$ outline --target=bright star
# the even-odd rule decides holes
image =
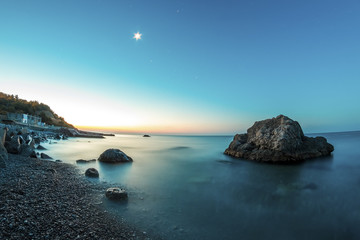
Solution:
[[[137,40],[136,41],[141,39],[142,33],[141,35],[138,31],[137,33],[135,33],[133,38]]]

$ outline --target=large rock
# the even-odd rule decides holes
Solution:
[[[131,162],[133,161],[131,157],[127,156],[125,153],[118,149],[109,149],[105,151],[99,156],[98,160],[102,162],[111,163],[127,162]]]
[[[23,144],[20,146],[20,150],[19,154],[23,156],[28,157],[32,156],[34,151],[34,148],[27,144]],[[36,153],[35,154],[36,156]]]
[[[256,122],[252,127],[247,130],[247,134],[236,134],[233,140],[225,151],[225,154],[239,158],[268,162],[277,162],[300,161],[312,158],[330,155],[334,148],[324,137],[319,137],[313,138],[304,136],[303,132],[298,122],[294,121],[286,116],[280,115],[274,118]]]
[[[7,150],[8,153],[17,154],[21,153],[20,152],[21,143],[22,141],[20,136],[16,136],[16,135],[12,137],[10,141],[6,141],[4,146]]]

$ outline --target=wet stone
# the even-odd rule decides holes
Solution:
[[[126,200],[128,198],[128,194],[127,194],[126,190],[119,188],[108,188],[105,194],[108,199],[113,200]]]

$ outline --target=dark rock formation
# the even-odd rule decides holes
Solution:
[[[125,153],[118,149],[109,149],[105,151],[99,156],[98,160],[102,162],[111,163],[127,162],[131,162],[133,161],[131,157],[127,156]]]
[[[313,138],[304,136],[303,132],[298,122],[294,121],[286,116],[280,115],[275,118],[255,122],[253,126],[247,130],[247,134],[236,134],[233,140],[225,151],[225,154],[239,158],[267,162],[279,162],[300,161],[313,158],[330,155],[334,148],[324,137],[319,137]]]
[[[76,163],[80,164],[85,163],[95,162],[97,160],[95,159],[88,160],[80,159],[75,161],[77,162]]]
[[[97,169],[93,168],[89,168],[85,171],[85,175],[89,177],[91,177],[98,178],[99,176],[99,171],[98,173]]]
[[[142,136],[144,137],[149,137],[151,136],[146,134],[144,135]]]
[[[112,200],[126,200],[128,198],[128,194],[127,193],[124,189],[116,188],[111,188],[107,189],[105,194],[107,198],[111,199]]]
[[[34,151],[34,147],[33,149],[30,145],[26,144],[22,144],[20,147],[20,151],[19,154],[23,155],[21,156],[29,157],[34,154],[35,154],[36,157],[36,153]]]
[[[13,136],[10,141],[6,141],[4,145],[7,150],[8,153],[17,154],[20,152],[21,143],[21,139],[20,136]]]
[[[53,159],[51,157],[44,153],[42,153],[40,154],[41,158],[42,159]]]

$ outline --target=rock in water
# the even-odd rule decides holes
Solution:
[[[88,160],[80,159],[75,161],[77,162],[75,163],[79,164],[86,163],[94,162],[97,160],[95,159]]]
[[[44,153],[41,153],[40,155],[41,159],[53,159],[51,157]]]
[[[99,176],[99,172],[94,168],[89,168],[85,171],[85,175],[89,177],[91,177],[98,178]]]
[[[105,194],[107,198],[111,199],[112,200],[126,200],[128,198],[128,194],[127,193],[124,189],[116,188],[111,188],[107,189]]]
[[[46,148],[41,145],[38,145],[37,148],[39,150],[48,150]]]
[[[304,136],[304,135],[299,123],[283,115],[280,115],[275,118],[255,122],[253,126],[247,130],[247,134],[236,134],[233,140],[225,151],[226,154],[234,157],[266,162],[279,162],[300,161],[312,158],[330,155],[334,148],[324,137],[318,137],[314,138]]]
[[[98,160],[102,162],[111,163],[127,162],[131,162],[133,161],[131,157],[127,156],[125,153],[118,149],[109,149],[105,151],[99,156]]]

